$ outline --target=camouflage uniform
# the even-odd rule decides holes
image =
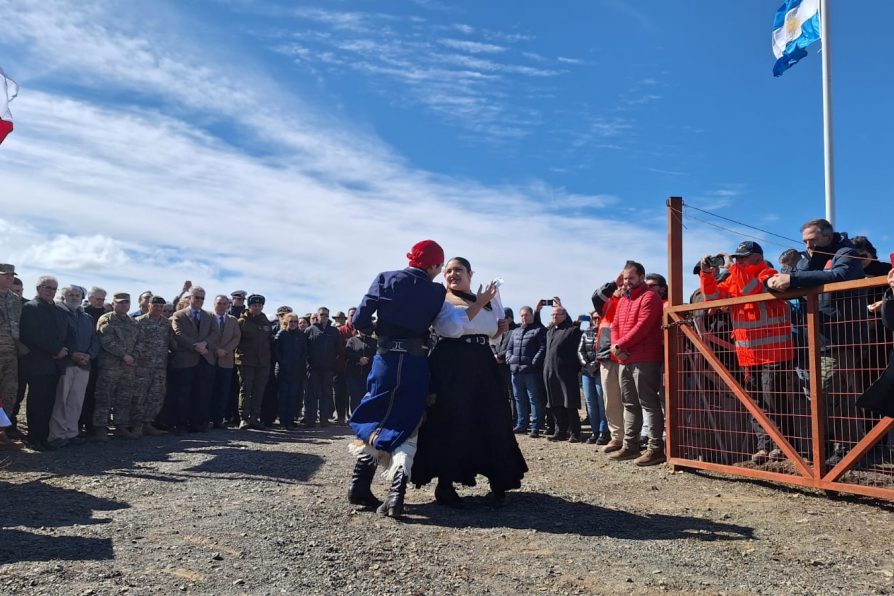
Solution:
[[[18,390],[18,372],[17,343],[19,336],[19,324],[22,308],[22,300],[11,291],[7,291],[4,295],[0,295],[0,405],[8,416],[12,417]]]
[[[155,321],[147,314],[136,318],[139,330],[136,348],[136,384],[139,395],[135,402],[135,409],[131,416],[134,423],[152,423],[162,408],[166,393],[168,355],[172,337],[172,328],[170,320],[162,317]]]
[[[103,427],[108,426],[110,409],[114,407],[116,426],[121,427],[137,422],[131,418],[135,392],[135,366],[126,366],[122,360],[125,355],[134,355],[139,328],[135,320],[127,315],[117,315],[112,311],[101,316],[97,324],[97,329],[102,347],[98,360],[98,376],[95,397],[95,406],[93,420],[94,426]]]

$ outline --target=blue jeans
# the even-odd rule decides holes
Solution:
[[[531,415],[531,431],[540,430],[542,426],[542,415],[541,404],[543,388],[542,383],[542,376],[540,372],[513,374],[511,377],[517,416],[516,427],[528,428],[528,420]]]
[[[289,425],[293,424],[303,401],[303,392],[304,386],[303,379],[297,380],[289,380],[280,378],[277,382],[278,390],[278,417],[281,425]]]
[[[603,392],[600,377],[583,374],[581,377],[585,402],[590,420],[591,427],[593,434],[603,433],[607,431],[607,422],[605,414]]]

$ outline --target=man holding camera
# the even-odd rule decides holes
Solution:
[[[794,352],[790,308],[783,299],[730,306],[730,315],[738,362],[745,372],[745,385],[750,388],[756,402],[761,404],[768,416],[779,417],[783,400],[792,398],[789,379]],[[759,294],[765,292],[765,282],[777,273],[764,259],[762,247],[754,241],[744,241],[739,244],[735,253],[728,256],[733,260],[731,264],[721,255],[704,257],[701,262],[700,285],[706,301]],[[768,433],[752,418],[752,426],[757,438],[757,450],[752,456],[752,461],[757,464],[765,463],[769,459],[782,459],[781,450],[774,449]],[[789,404],[786,416],[778,422],[785,421],[784,430],[789,437],[799,436],[792,427],[795,413]],[[722,260],[729,275],[720,283],[716,278]]]

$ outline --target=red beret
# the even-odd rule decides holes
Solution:
[[[407,255],[409,262],[409,266],[424,269],[444,263],[444,252],[438,243],[432,240],[424,240],[415,244]]]

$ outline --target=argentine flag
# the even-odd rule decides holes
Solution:
[[[777,60],[773,68],[773,73],[775,77],[782,75],[785,71],[807,55],[805,48],[820,39],[819,0],[785,0],[778,10],[774,20],[772,39],[772,46],[774,54]]]

